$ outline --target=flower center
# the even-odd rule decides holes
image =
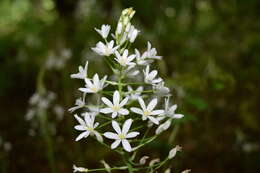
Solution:
[[[108,56],[111,54],[110,50],[106,45],[105,47],[105,55]]]
[[[127,59],[125,58],[121,58],[120,62],[121,64],[121,65],[125,66],[127,61]]]
[[[87,126],[86,125],[86,130],[89,131],[93,131],[95,129]]]
[[[117,112],[118,110],[119,112],[120,107],[118,106],[113,106],[112,109]]]
[[[97,87],[93,87],[90,89],[94,92],[98,92],[98,88]]]
[[[125,135],[124,134],[120,134],[117,136],[121,139],[125,139]]]
[[[147,110],[146,110],[142,113],[146,116],[150,115],[151,112]]]

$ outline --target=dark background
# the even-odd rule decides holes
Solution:
[[[56,118],[51,109],[47,111],[51,138],[51,145],[55,156],[54,164],[57,172],[72,172],[72,164],[89,167],[101,167],[99,161],[103,158],[109,162],[116,163],[117,156],[98,145],[93,139],[86,142],[73,142],[77,134],[73,128],[75,121],[67,111],[69,107],[73,106],[75,98],[79,95],[77,88],[82,84],[78,81],[70,79],[69,75],[77,71],[78,65],[84,64],[87,58],[90,62],[90,74],[97,72],[103,74],[108,70],[101,58],[89,50],[101,39],[94,30],[94,26],[98,28],[103,24],[110,24],[114,30],[122,9],[132,7],[137,11],[132,22],[141,32],[135,43],[138,48],[145,49],[148,40],[157,48],[158,54],[163,56],[164,61],[158,63],[159,72],[172,90],[174,100],[179,106],[179,111],[185,115],[184,119],[175,124],[174,134],[170,131],[144,150],[144,154],[153,153],[152,155],[161,157],[166,156],[170,145],[166,142],[170,140],[174,145],[178,144],[183,147],[183,152],[177,156],[170,165],[176,173],[188,168],[197,173],[220,173],[224,172],[235,173],[255,173],[260,172],[260,128],[259,124],[260,104],[260,0],[254,0],[132,0],[126,1],[110,0],[0,0],[0,134],[1,138],[0,149],[0,156],[1,172],[5,173],[24,172],[50,172],[51,168],[47,155],[48,148],[41,134],[41,126],[34,125],[33,121],[25,121],[25,115],[30,107],[28,101],[37,88],[37,78],[47,59],[51,56],[58,59],[63,56],[69,57],[61,68],[52,68],[45,71],[44,82],[45,88],[56,93],[56,100],[49,106],[60,105],[65,109],[63,119]]]

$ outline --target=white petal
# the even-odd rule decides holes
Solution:
[[[160,134],[162,132],[166,130],[170,127],[171,123],[171,121],[169,120],[159,126],[156,130],[156,134]]]
[[[158,101],[157,101],[156,97],[155,99],[151,100],[147,107],[147,110],[152,111],[155,107],[156,106]]]
[[[104,103],[108,106],[111,107],[113,107],[113,105],[111,101],[105,97],[102,97],[101,99],[103,102]]]
[[[76,113],[74,116],[81,125],[85,125],[85,124],[84,120],[80,118]]]
[[[122,107],[127,103],[128,99],[128,97],[124,98],[126,99],[123,99],[119,105],[121,107]]]
[[[122,132],[123,134],[127,134],[127,133],[129,130],[133,121],[132,119],[129,119],[125,121],[123,125]]]
[[[154,79],[158,73],[156,70],[154,70],[149,73],[149,77],[150,79]]]
[[[106,138],[111,139],[119,139],[118,135],[114,133],[110,132],[106,132],[103,134]]]
[[[118,113],[117,112],[113,112],[112,114],[112,118],[113,118],[117,117]]]
[[[87,78],[86,77],[85,82],[88,87],[93,87],[93,85],[91,81],[89,81],[91,80]]]
[[[147,109],[146,108],[144,101],[141,96],[140,98],[139,96],[138,101],[143,110]]]
[[[142,115],[143,114],[143,110],[142,110],[139,108],[134,107],[130,108],[131,111],[137,114],[138,114]]]
[[[85,138],[89,136],[90,132],[88,131],[86,131],[82,133],[76,138],[76,141],[78,141],[84,137]]]
[[[121,109],[117,112],[119,112],[119,114],[124,115],[128,115],[129,113],[130,112],[126,109]]]
[[[79,88],[79,91],[86,93],[93,93],[93,91],[88,88]]]
[[[185,116],[182,114],[174,114],[173,118],[178,119],[183,118]]]
[[[159,121],[155,118],[151,116],[147,116],[147,118],[153,122],[154,124],[158,125],[159,123]]]
[[[125,139],[123,140],[122,141],[123,147],[126,151],[131,152],[132,150],[131,146],[127,140]]]
[[[114,111],[110,108],[104,108],[99,110],[101,111],[99,112],[106,114],[112,113]]]
[[[159,115],[164,113],[164,110],[154,110],[156,111],[152,111],[150,115]]]
[[[94,86],[98,86],[99,84],[99,78],[98,74],[95,74],[93,78],[93,80]]]
[[[87,125],[89,126],[93,126],[94,120],[93,122],[93,118],[92,120],[90,116],[87,112],[85,113],[84,114],[84,119]]]
[[[118,147],[119,143],[120,145],[121,140],[117,139],[119,140],[116,140],[116,141],[112,143],[111,148],[112,149],[116,149],[114,148]]]
[[[86,129],[86,127],[81,125],[76,125],[74,128],[77,130],[81,131],[85,131]]]
[[[133,138],[140,134],[139,132],[131,132],[127,134],[126,137],[127,138]]]
[[[169,109],[170,112],[175,112],[176,108],[177,110],[177,105],[175,104],[176,105],[172,105]]]
[[[115,91],[113,95],[113,104],[114,106],[119,105],[120,97],[120,95],[118,91]]]
[[[103,137],[96,131],[94,131],[94,133],[96,137],[99,142],[103,142]]]
[[[121,129],[119,125],[116,121],[112,121],[112,126],[117,133],[120,134],[121,134]]]

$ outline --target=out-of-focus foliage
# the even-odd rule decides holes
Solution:
[[[69,74],[77,71],[77,66],[84,63],[87,58],[91,62],[90,75],[97,69],[102,73],[109,72],[98,56],[91,52],[90,47],[94,46],[99,37],[93,28],[100,27],[102,23],[109,24],[115,23],[122,9],[128,7],[132,7],[137,11],[133,23],[142,31],[136,42],[140,46],[146,45],[145,40],[151,40],[165,61],[157,65],[163,77],[167,79],[167,83],[172,89],[175,101],[179,104],[185,116],[184,120],[176,121],[176,127],[169,140],[165,138],[151,146],[153,150],[157,150],[156,156],[165,155],[171,146],[164,146],[167,140],[183,146],[182,154],[171,167],[177,172],[189,168],[196,172],[248,172],[252,173],[260,171],[260,145],[259,141],[260,123],[260,57],[260,0],[229,0],[225,1],[215,0],[161,0],[115,1],[79,0],[0,0],[0,112],[0,134],[2,141],[9,141],[12,147],[5,147],[0,141],[0,156],[1,172],[50,172],[45,152],[45,144],[39,135],[29,136],[30,123],[24,119],[28,106],[28,100],[36,89],[37,77],[41,68],[52,58],[59,59],[69,53],[69,59],[56,68],[49,68],[44,78],[45,87],[57,94],[56,101],[66,109],[72,106],[77,95],[73,96],[79,85],[69,78]],[[57,172],[70,172],[72,163],[76,162],[95,167],[103,157],[112,161],[118,159],[104,150],[95,150],[96,143],[90,140],[87,146],[84,142],[77,143],[73,142],[76,135],[72,128],[74,123],[71,114],[65,113],[64,119],[56,123],[53,135],[55,162]],[[50,111],[49,120],[54,118]],[[145,155],[152,149],[147,148]]]

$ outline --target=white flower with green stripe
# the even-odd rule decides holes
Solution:
[[[79,131],[83,131],[82,132],[76,139],[77,142],[83,138],[87,138],[89,135],[96,136],[97,140],[101,142],[103,142],[103,138],[102,137],[95,129],[99,124],[97,121],[95,124],[95,116],[90,114],[86,112],[87,113],[83,113],[84,119],[84,120],[77,115],[75,114],[74,116],[77,120],[79,123],[79,125],[76,125],[74,128]]]
[[[122,130],[119,125],[116,121],[112,121],[112,126],[116,133],[110,132],[105,132],[104,135],[106,138],[113,139],[116,141],[112,143],[111,148],[112,149],[114,149],[118,147],[121,142],[123,147],[127,152],[131,152],[132,150],[132,148],[128,140],[126,139],[133,138],[139,135],[139,132],[133,131],[135,132],[129,132],[129,130],[131,126],[133,121],[132,119],[127,119],[123,125]]]
[[[119,115],[128,115],[129,113],[130,112],[126,109],[122,107],[127,104],[128,98],[129,97],[124,98],[121,102],[120,99],[120,95],[119,91],[115,91],[113,95],[113,103],[108,99],[106,97],[102,97],[101,100],[104,101],[102,102],[108,106],[108,107],[101,109],[100,112],[106,114],[111,114],[112,112],[112,118],[114,118],[118,116]]]

